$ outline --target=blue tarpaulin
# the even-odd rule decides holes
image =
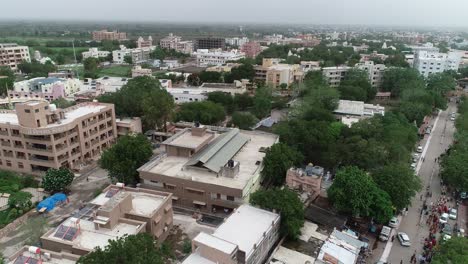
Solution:
[[[39,203],[36,208],[38,211],[43,208],[46,208],[46,211],[51,211],[57,204],[58,203],[66,201],[67,197],[65,194],[61,193],[57,193],[47,198],[40,202]]]

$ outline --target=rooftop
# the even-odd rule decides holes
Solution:
[[[182,264],[216,264],[216,263],[205,258],[198,254],[200,253],[197,252],[193,252],[195,253],[190,254],[183,262]]]
[[[273,253],[272,259],[269,264],[311,264],[315,262],[315,259],[312,257],[296,251],[280,246],[277,251]]]
[[[66,253],[59,253],[41,249],[39,254],[31,253],[28,246],[24,246],[19,252],[17,252],[14,256],[10,257],[10,262],[6,262],[9,264],[23,264],[27,263],[32,264],[75,264],[79,257],[79,256]],[[50,255],[50,258],[49,258],[44,255]]]
[[[364,111],[364,102],[360,101],[340,100],[339,103],[338,107],[334,112],[338,114],[354,115],[361,116],[363,115]]]
[[[195,242],[198,242],[202,244],[208,245],[213,248],[218,250],[226,254],[231,254],[236,250],[237,246],[225,240],[219,238],[215,236],[211,235],[201,232],[194,239]]]
[[[322,247],[318,256],[317,259],[321,260],[325,260],[329,261],[326,263],[337,264],[352,264],[356,263],[357,256],[355,254],[343,247],[341,247],[329,241],[327,241]]]
[[[191,130],[189,129],[185,129],[178,133],[172,137],[163,142],[165,143],[164,144],[186,148],[194,149],[198,147],[209,139],[214,136],[214,133],[209,132],[204,134],[203,136],[198,136],[192,135]]]

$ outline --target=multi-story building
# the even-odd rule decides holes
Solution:
[[[241,46],[241,51],[245,53],[246,57],[251,58],[255,58],[262,50],[261,45],[257,42],[255,42],[251,41],[246,43]]]
[[[242,205],[237,209],[215,230],[213,234],[209,234],[202,232],[197,235],[192,241],[192,254],[185,259],[183,264],[215,263],[234,264],[256,264],[265,263],[270,251],[279,238],[279,234],[280,216],[276,213],[271,212],[248,205]]]
[[[361,101],[339,100],[338,108],[334,110],[334,115],[335,113],[336,118],[346,125],[350,126],[354,123],[358,122],[359,120],[372,117],[376,115],[385,115],[385,107],[379,105],[367,104]]]
[[[59,109],[45,101],[28,101],[30,102],[15,104],[15,110],[1,110],[0,115],[0,139],[1,143],[0,168],[30,174],[40,174],[51,168],[66,167],[79,170],[80,165],[91,160],[99,158],[101,152],[114,143],[117,133],[115,119],[114,106],[110,104],[94,103],[84,103],[64,109]]]
[[[72,78],[39,77],[33,79],[16,82],[12,91],[8,91],[9,98],[40,98],[49,101],[55,100],[55,99],[69,96],[78,92],[81,90],[82,84],[80,80]]]
[[[24,61],[30,62],[31,60],[29,52],[29,48],[26,46],[19,46],[15,43],[0,43],[0,66],[8,66],[11,70],[16,72],[19,71],[18,66],[20,64]]]
[[[173,49],[180,52],[187,54],[191,54],[194,50],[192,41],[182,41],[182,37],[174,35],[171,33],[166,37],[160,40],[160,45],[162,48],[169,49]]]
[[[138,134],[142,133],[142,125],[141,118],[137,117],[132,117],[134,118],[122,118],[116,119],[117,133],[120,138],[120,136]]]
[[[132,58],[132,63],[136,64],[141,63],[143,63],[149,60],[151,52],[154,50],[154,46],[142,48],[128,49],[125,46],[121,45],[119,50],[115,50],[112,52],[113,56],[113,62],[119,64],[121,64],[125,62],[125,57],[127,56],[131,56]]]
[[[320,70],[320,61],[301,61],[300,64],[301,68],[303,72],[316,71]]]
[[[240,47],[246,43],[250,42],[248,41],[250,40],[246,37],[238,38],[240,37],[235,37],[233,38],[226,38],[225,40],[226,44],[230,45],[231,46],[235,46]]]
[[[451,52],[445,53],[422,51],[416,51],[415,55],[413,67],[419,71],[423,76],[427,77],[433,73],[440,73],[445,71],[450,70],[458,71],[461,59],[461,54],[456,52]]]
[[[178,206],[198,209],[207,212],[228,212],[247,201],[250,193],[258,189],[260,181],[260,172],[263,166],[263,159],[266,149],[278,141],[278,136],[273,134],[263,132],[245,131],[237,129],[215,128],[226,132],[216,132],[196,123],[194,127],[184,129],[162,143],[164,152],[138,169],[142,183],[142,187],[172,192],[174,204]]]
[[[286,84],[288,86],[295,82],[301,82],[303,79],[303,72],[300,65],[296,64],[292,65],[288,64],[281,64],[279,59],[264,58],[261,66],[255,66],[255,75],[254,79],[257,80],[264,81],[266,85],[270,85],[273,87],[278,87],[282,84]]]
[[[183,87],[165,88],[172,96],[177,104],[186,103],[186,102],[203,101],[207,99],[208,93],[213,92],[221,92],[226,93],[231,95],[240,94],[247,92],[247,86],[250,84],[249,81],[244,79],[240,81],[236,80],[232,83],[204,83],[198,87]]]
[[[137,48],[148,48],[153,46],[153,40],[151,36],[148,36],[147,40],[144,40],[144,38],[140,36],[137,41]]]
[[[328,83],[331,87],[338,87],[341,82],[345,78],[346,74],[351,68],[352,67],[344,66],[338,66],[334,67],[326,67],[322,68],[322,71],[323,75]]]
[[[229,61],[236,61],[246,57],[244,53],[237,50],[226,51],[216,50],[211,51],[207,49],[198,49],[197,52],[196,56],[197,60],[197,65],[200,66],[217,66],[222,65],[228,62]]]
[[[160,243],[165,240],[173,224],[172,196],[170,193],[138,188],[131,188],[118,184],[108,186],[101,194],[91,201],[82,209],[63,222],[57,227],[44,234],[41,238],[42,247],[47,250],[55,252],[67,252],[79,256],[87,254],[91,252],[97,247],[103,248],[109,244],[109,240],[114,240],[125,235],[130,235],[142,233],[149,233]]]
[[[355,65],[355,68],[365,71],[367,74],[371,85],[376,88],[380,88],[383,82],[383,78],[386,67],[384,64],[376,64],[375,65],[373,61],[366,61],[363,63],[359,63]]]
[[[108,51],[101,51],[97,48],[89,48],[89,50],[85,52],[82,52],[82,55],[83,59],[90,58],[105,58],[111,53]]]
[[[291,168],[287,171],[286,178],[286,183],[288,187],[308,193],[312,198],[312,200],[320,194],[321,190],[321,186],[322,178],[324,175],[324,169],[319,166],[313,166],[312,164],[308,164],[305,169],[301,168]]]
[[[141,76],[152,76],[152,70],[150,69],[143,68],[139,65],[135,66],[134,66],[131,71],[132,78],[133,78]]]
[[[224,49],[225,47],[225,40],[224,38],[206,37],[204,38],[199,38],[195,39],[194,44],[194,50],[203,49]]]
[[[93,31],[92,34],[92,39],[96,41],[109,40],[116,40],[120,41],[123,40],[127,40],[127,33],[123,32],[119,32],[115,31],[110,32],[106,30],[103,30],[99,31]]]

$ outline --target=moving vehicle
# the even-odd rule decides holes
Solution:
[[[420,144],[417,148],[417,152],[420,153],[424,152],[423,151],[423,148]]]
[[[403,246],[407,246],[407,247],[411,246],[410,238],[409,237],[406,233],[400,232],[399,232],[397,236],[399,240],[401,245]]]
[[[379,239],[382,241],[388,241],[390,236],[392,228],[391,230],[391,228],[387,226],[383,226],[379,236]]]
[[[395,228],[398,226],[398,218],[394,216],[394,218],[393,216],[389,222],[389,226]]]
[[[444,223],[444,224],[448,222],[449,215],[447,213],[443,213],[440,217],[439,221],[440,223]]]
[[[457,219],[457,209],[453,208],[449,210],[449,218],[455,220]]]

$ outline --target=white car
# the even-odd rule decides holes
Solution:
[[[395,228],[398,226],[398,218],[396,217],[392,217],[390,221],[389,222],[389,226]]]
[[[450,235],[446,234],[444,234],[442,239],[445,241],[446,241],[452,238]]]
[[[410,238],[409,237],[406,233],[400,232],[399,232],[397,236],[399,240],[401,245],[404,246],[408,247],[411,246]]]
[[[416,163],[412,163],[410,166],[413,170],[416,169],[417,164]]]
[[[457,219],[457,209],[452,208],[451,210],[450,208],[449,214],[449,218],[455,220]]]
[[[423,147],[419,145],[417,148],[417,152],[422,153],[423,151]]]
[[[447,213],[443,213],[440,217],[439,221],[440,223],[444,223],[444,224],[448,222],[449,215]]]
[[[452,121],[455,121],[456,118],[453,116],[449,119]]]

